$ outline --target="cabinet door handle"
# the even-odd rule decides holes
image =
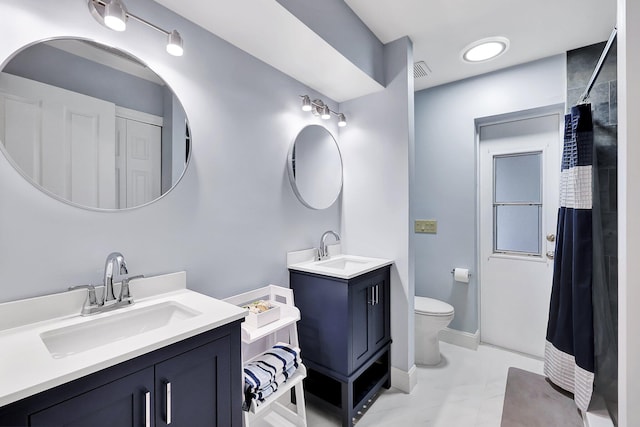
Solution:
[[[376,285],[375,290],[375,296],[376,294],[375,301],[376,306],[379,302],[379,285]]]
[[[166,423],[167,425],[171,424],[172,420],[172,410],[171,389],[171,384],[168,380],[165,383],[166,415]]]
[[[150,403],[150,399],[151,395],[149,390],[144,393],[144,423],[145,427],[150,427],[151,425],[151,418]]]

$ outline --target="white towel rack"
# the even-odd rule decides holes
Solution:
[[[225,299],[228,303],[241,306],[257,300],[264,300],[280,308],[280,319],[258,328],[243,323],[241,328],[242,332],[242,349],[243,365],[269,349],[279,342],[287,343],[295,347],[299,347],[297,329],[297,322],[300,318],[300,312],[294,304],[292,289],[269,285],[264,287]],[[250,410],[244,413],[244,427],[283,427],[288,426],[307,427],[303,380],[307,374],[306,368],[301,362],[294,375],[273,394],[265,399],[263,403],[258,406],[252,403]],[[293,388],[295,395],[295,405],[291,402],[290,392]]]

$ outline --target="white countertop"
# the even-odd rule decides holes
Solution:
[[[37,393],[87,375],[245,317],[247,310],[217,299],[186,289],[186,272],[181,272],[131,281],[130,288],[135,301],[132,306],[85,317],[79,315],[86,289],[0,304],[0,398],[0,407]],[[55,358],[50,354],[39,334],[51,330],[80,324],[104,317],[168,302],[177,303],[196,311],[197,315],[145,332],[60,358]]]
[[[330,256],[329,258],[319,261],[314,260],[316,253],[315,249],[292,252],[287,253],[287,265],[290,270],[306,272],[343,279],[350,279],[372,271],[385,266],[393,264],[393,260],[352,255],[339,254],[340,246],[335,244],[335,251],[329,250]]]

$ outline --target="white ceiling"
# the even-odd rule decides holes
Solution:
[[[415,80],[415,90],[427,88],[565,52],[580,47],[607,40],[616,23],[616,0],[406,0],[344,0],[384,44],[406,35],[412,39],[414,46],[414,62],[425,61],[432,72],[431,76]],[[510,48],[506,53],[492,61],[474,64],[463,62],[460,56],[464,47],[477,40],[493,36],[504,36],[510,40]]]
[[[426,61],[432,72],[429,76],[415,80],[415,91],[549,56],[605,40],[609,37],[616,21],[615,0],[356,0],[344,0],[384,44],[408,35],[414,43],[414,61]],[[275,0],[155,0],[159,3],[287,74],[339,102],[380,90],[381,86],[299,21]],[[461,50],[471,42],[491,36],[502,36],[510,39],[510,49],[496,60],[468,65],[460,59]],[[321,69],[308,65],[320,63],[333,64]],[[190,42],[185,39],[185,51]]]

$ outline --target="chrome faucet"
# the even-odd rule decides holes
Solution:
[[[104,287],[101,300],[96,297],[95,285],[83,285],[70,287],[69,290],[81,289],[87,289],[88,293],[82,308],[81,315],[86,316],[115,309],[121,307],[130,305],[134,302],[129,290],[129,281],[144,277],[143,275],[129,276],[124,256],[120,252],[115,252],[108,255],[105,263],[104,278]],[[117,300],[114,294],[114,278],[121,278],[121,285],[120,294]]]
[[[107,256],[104,273],[104,289],[102,299],[102,306],[111,304],[111,301],[117,302],[114,293],[113,283],[114,273],[121,276],[128,274],[126,263],[122,254],[118,252],[113,252]]]
[[[323,260],[329,257],[327,245],[326,243],[326,239],[329,235],[333,235],[336,243],[340,243],[340,235],[333,231],[329,230],[329,231],[324,232],[321,238],[320,245],[318,252],[318,260]]]

